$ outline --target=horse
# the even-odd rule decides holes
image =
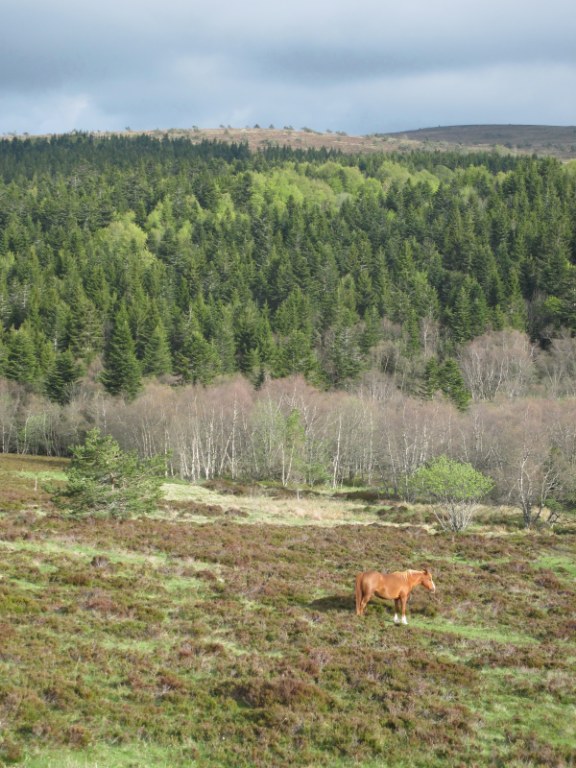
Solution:
[[[360,616],[364,614],[368,602],[374,595],[386,599],[393,599],[395,603],[394,623],[400,623],[398,615],[401,606],[401,623],[407,625],[406,612],[406,605],[411,592],[417,585],[422,585],[434,594],[436,588],[430,571],[426,569],[421,571],[409,569],[405,571],[401,571],[385,574],[375,571],[361,572],[356,576],[355,589],[356,614]]]

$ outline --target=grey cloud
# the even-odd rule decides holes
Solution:
[[[0,28],[0,132],[14,130],[40,132],[48,125],[62,131],[76,128],[163,127],[269,122],[338,129],[363,133],[453,122],[576,122],[576,106],[568,95],[576,91],[576,9],[561,0],[550,0],[533,8],[518,0],[470,0],[467,4],[453,0],[359,0],[354,4],[340,0],[293,0],[274,4],[255,0],[248,5],[226,0],[211,4],[197,0],[106,0],[91,4],[70,0],[8,0]]]

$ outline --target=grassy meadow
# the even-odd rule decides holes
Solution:
[[[432,514],[424,508],[407,508],[363,493],[310,495],[255,487],[166,485],[164,503],[154,518],[118,521],[66,519],[52,509],[44,485],[63,480],[63,461],[0,455],[0,764],[40,768],[318,767],[397,768],[448,766],[572,766],[576,764],[576,643],[576,524],[565,519],[556,531],[525,532],[519,528],[519,513],[485,509],[472,529],[458,537],[437,532]],[[407,627],[392,624],[393,604],[373,599],[362,619],[354,616],[353,583],[357,570],[394,570],[425,565],[433,569],[437,594],[416,590],[409,604]]]

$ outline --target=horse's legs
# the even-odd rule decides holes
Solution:
[[[408,599],[408,595],[402,595],[400,599],[401,603],[402,615],[401,623],[405,625],[409,622],[407,622],[406,613],[406,607]]]
[[[395,608],[394,623],[397,624],[399,623],[399,619],[398,615],[400,608],[400,600],[401,599],[397,598],[394,600],[395,604]]]
[[[372,592],[367,592],[362,594],[362,598],[360,608],[360,615],[363,615],[366,609],[366,607],[368,603],[372,596]]]

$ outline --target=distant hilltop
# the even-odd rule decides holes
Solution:
[[[265,127],[255,126],[242,128],[224,127],[205,129],[195,128],[145,132],[152,135],[189,136],[193,141],[212,140],[248,143],[253,150],[269,146],[289,146],[295,149],[325,148],[334,149],[347,153],[370,152],[399,152],[419,149],[440,150],[472,150],[509,152],[516,154],[534,154],[558,157],[563,160],[576,159],[576,127],[525,125],[474,125],[427,128],[390,133],[376,133],[365,136],[353,136],[341,131],[316,131],[309,128],[296,129],[290,126],[279,128],[273,126]]]
[[[494,125],[470,125],[427,128],[391,133],[386,135],[396,140],[403,139],[420,143],[432,143],[439,146],[463,146],[469,148],[488,149],[500,147],[512,151],[545,155],[552,155],[564,158],[576,158],[576,126],[512,125],[496,124]]]

